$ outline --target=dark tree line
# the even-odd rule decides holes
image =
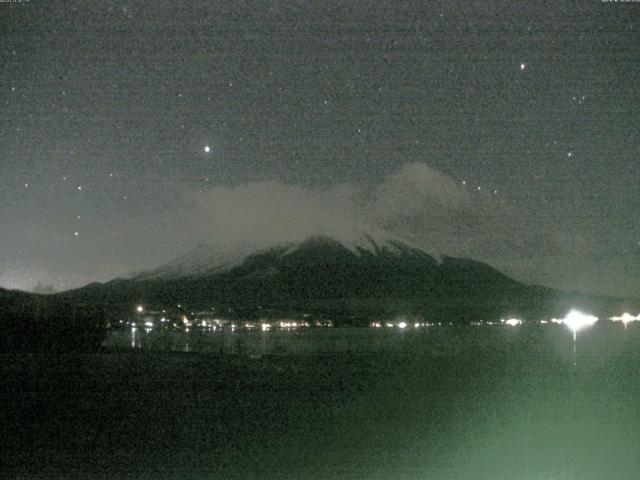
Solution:
[[[0,298],[0,351],[5,353],[42,352],[89,352],[98,350],[106,335],[106,316],[104,310],[99,307],[68,302],[52,296],[19,295],[14,298]]]

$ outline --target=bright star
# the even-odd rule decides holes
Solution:
[[[526,69],[526,65],[525,63],[521,63],[520,66],[520,70],[523,71]]]
[[[207,153],[211,152],[210,151],[210,147],[208,145],[204,147],[204,151]]]

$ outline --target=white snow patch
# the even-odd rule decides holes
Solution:
[[[317,238],[326,238],[336,241],[354,254],[359,256],[366,252],[375,255],[380,253],[383,249],[392,254],[400,255],[404,253],[401,245],[421,251],[423,250],[396,236],[380,230],[358,230],[354,228],[348,232],[344,229],[331,235],[319,232],[315,235],[311,235],[299,241],[275,243],[268,247],[260,248],[248,241],[230,248],[206,244],[202,245],[171,262],[153,270],[137,275],[134,279],[141,280],[171,279],[219,273],[229,270],[242,264],[249,256],[264,253],[276,248],[282,248],[283,252],[278,257],[283,257],[296,251],[308,241]]]

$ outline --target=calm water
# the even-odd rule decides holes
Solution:
[[[602,322],[596,326],[578,333],[575,344],[571,332],[563,325],[514,326],[494,325],[460,327],[378,328],[319,328],[273,329],[268,331],[235,329],[226,328],[215,331],[209,329],[171,330],[144,328],[123,329],[111,331],[104,343],[105,348],[128,349],[161,352],[175,352],[247,356],[255,359],[265,355],[379,354],[421,355],[434,356],[461,356],[521,347],[532,342],[538,342],[540,347],[568,362],[585,362],[591,364],[605,361],[610,356],[620,352],[630,344],[640,341],[640,325],[631,324],[626,329],[620,323]]]
[[[575,357],[571,335],[563,326],[435,328],[418,331],[359,329],[311,329],[292,332],[170,333],[137,331],[134,339],[130,331],[114,332],[107,342],[111,353],[79,356],[3,356],[2,367],[0,473],[2,478],[335,479],[638,479],[640,470],[640,328],[604,323],[578,334]]]

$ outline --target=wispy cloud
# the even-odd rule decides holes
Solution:
[[[483,249],[492,249],[496,238],[515,247],[526,247],[525,242],[512,242],[509,238],[519,236],[519,230],[528,227],[519,220],[521,214],[497,196],[482,192],[471,192],[452,178],[422,163],[411,163],[376,184],[344,183],[325,188],[291,185],[279,182],[262,182],[231,186],[214,187],[195,197],[198,211],[197,219],[201,235],[209,242],[224,244],[253,242],[257,245],[266,246],[277,242],[294,241],[319,233],[343,237],[362,231],[382,230],[406,239],[436,254],[464,254],[472,250],[474,254]]]
[[[294,185],[273,181],[213,187],[194,197],[196,209],[194,232],[202,241],[226,248],[249,245],[263,249],[276,243],[298,241],[310,236],[323,233],[339,238],[350,238],[364,231],[387,232],[437,255],[465,256],[488,263],[523,280],[570,288],[576,284],[574,272],[580,271],[584,282],[575,288],[589,289],[598,283],[582,267],[582,255],[590,254],[589,243],[577,233],[556,224],[542,211],[523,210],[495,192],[470,189],[453,178],[422,163],[409,163],[377,183],[342,183],[323,188]]]

